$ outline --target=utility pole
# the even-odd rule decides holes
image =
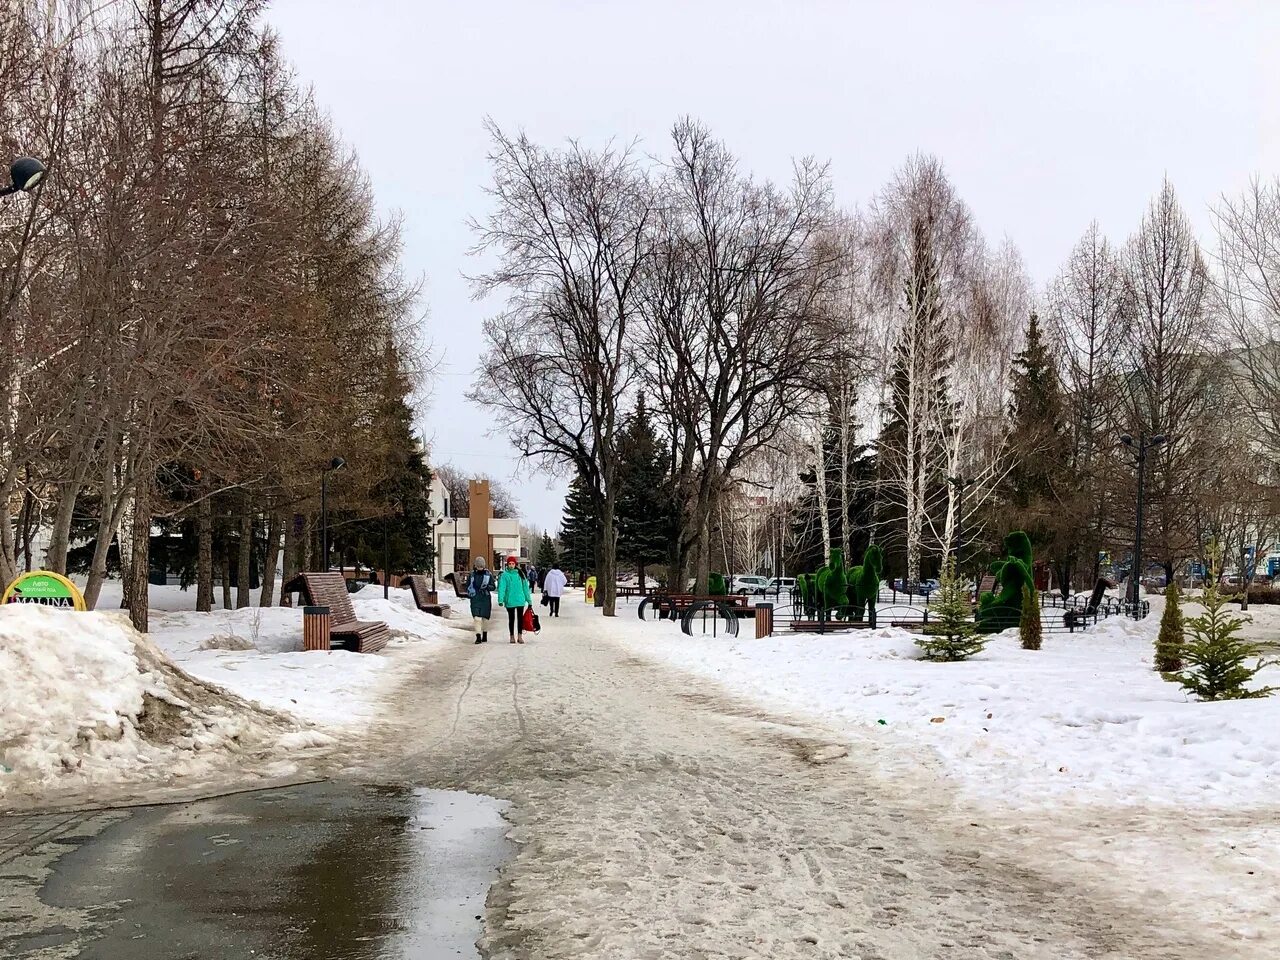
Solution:
[[[1143,536],[1145,481],[1145,465],[1148,451],[1166,442],[1166,436],[1161,434],[1148,437],[1145,431],[1141,431],[1137,443],[1129,434],[1120,437],[1121,443],[1134,450],[1136,457],[1136,470],[1137,488],[1135,534],[1133,562],[1128,593],[1133,619],[1141,619],[1139,604],[1139,586],[1143,563]]]

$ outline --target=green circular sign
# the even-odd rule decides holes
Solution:
[[[10,584],[4,593],[0,603],[7,604],[15,603],[34,604],[72,610],[84,611],[86,607],[83,597],[77,587],[65,577],[59,574],[47,571],[34,571],[20,576]]]

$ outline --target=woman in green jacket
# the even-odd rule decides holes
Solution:
[[[513,555],[506,558],[505,568],[498,578],[497,597],[499,605],[505,607],[508,612],[510,643],[524,643],[523,634],[523,613],[526,606],[530,606],[532,597],[528,581],[518,568],[518,558]]]

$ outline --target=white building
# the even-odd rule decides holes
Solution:
[[[489,483],[485,480],[469,480],[469,517],[453,517],[454,507],[438,477],[433,477],[430,492],[432,514],[437,518],[433,532],[436,562],[436,575],[439,579],[456,570],[470,570],[475,555],[483,555],[491,568],[498,569],[509,555],[516,555],[523,564],[528,561],[528,548],[521,536],[521,525],[518,518],[498,519],[492,516]]]

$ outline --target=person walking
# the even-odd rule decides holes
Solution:
[[[559,618],[560,604],[567,581],[565,574],[560,569],[558,563],[553,563],[551,569],[543,577],[543,592],[548,597],[549,605],[549,616]]]
[[[531,591],[537,589],[539,585],[539,570],[532,564],[530,564],[527,569],[527,575]]]
[[[487,568],[486,560],[481,556],[477,556],[474,561],[474,569],[467,579],[467,594],[470,599],[470,609],[474,620],[475,644],[487,642],[487,623],[492,614],[492,593],[496,586],[495,578]]]
[[[524,627],[523,614],[526,606],[530,606],[532,597],[528,581],[518,567],[518,558],[513,555],[507,557],[504,571],[499,576],[497,586],[497,596],[499,605],[507,608],[510,638],[510,643],[524,643],[523,631]]]

